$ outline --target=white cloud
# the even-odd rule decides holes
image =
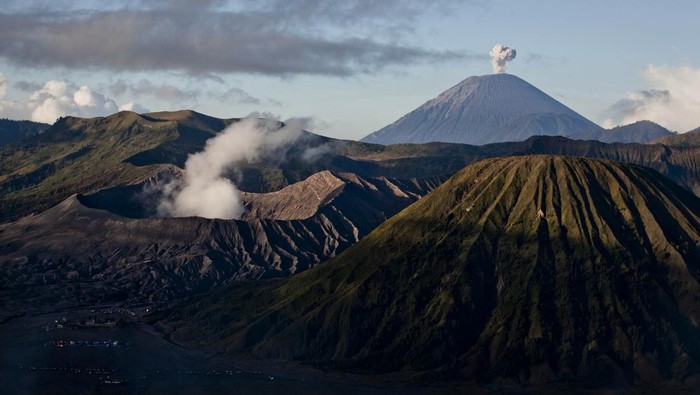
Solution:
[[[651,65],[644,70],[643,75],[649,86],[649,89],[628,93],[626,98],[615,103],[608,111],[603,124],[606,127],[632,123],[641,120],[650,120],[673,130],[684,132],[697,128],[700,124],[700,70],[688,66],[676,67]]]
[[[68,81],[58,80],[48,81],[32,92],[28,99],[22,100],[5,100],[8,82],[4,75],[0,72],[0,116],[16,119],[30,119],[37,122],[52,123],[58,118],[64,116],[93,117],[110,115],[120,110],[128,110],[142,113],[150,111],[135,102],[127,103],[119,107],[115,101],[98,92],[94,91],[87,85],[78,86]],[[22,81],[22,86],[30,86],[30,83]]]
[[[81,86],[77,89],[65,81],[53,80],[47,82],[43,87],[32,94],[27,105],[31,112],[31,119],[38,122],[53,123],[58,118],[65,115],[84,117],[92,117],[108,115],[117,112],[117,106],[115,102],[101,94],[92,90],[86,85]]]

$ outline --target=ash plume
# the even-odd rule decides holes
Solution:
[[[208,140],[203,151],[190,155],[185,164],[185,175],[180,179],[174,179],[163,187],[163,193],[157,208],[159,216],[175,217],[194,216],[227,219],[239,219],[243,213],[244,209],[238,188],[225,174],[231,172],[237,163],[246,161],[252,162],[270,155],[283,156],[287,148],[301,137],[305,126],[305,121],[300,119],[287,120],[281,128],[277,121],[259,119],[257,114],[254,114],[230,126],[218,135]]]
[[[491,49],[490,53],[493,70],[494,74],[505,73],[506,69],[506,63],[516,58],[517,51],[513,48],[507,47],[501,44],[497,44]]]

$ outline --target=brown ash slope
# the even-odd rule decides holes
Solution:
[[[100,199],[82,195],[73,196],[43,213],[0,225],[0,284],[8,309],[13,303],[28,304],[35,297],[47,302],[82,304],[103,300],[128,301],[164,300],[208,289],[216,285],[237,280],[287,276],[304,270],[337,254],[353,244],[391,216],[429,192],[444,180],[411,180],[405,181],[385,178],[365,179],[352,174],[323,172],[272,194],[245,194],[246,205],[252,209],[243,220],[216,220],[200,218],[126,218],[107,211],[94,208],[94,204],[118,200],[108,198],[109,190],[99,192]],[[36,307],[45,305],[37,298]]]
[[[443,182],[443,178],[401,180],[383,177],[373,178],[364,178],[352,173],[336,173],[324,170],[309,177],[302,182],[295,183],[278,191],[263,194],[243,192],[242,197],[246,211],[243,216],[244,220],[260,219],[291,220],[306,219],[314,215],[325,206],[332,205],[336,210],[346,212],[352,210],[351,217],[364,213],[371,217],[376,212],[388,213],[396,213],[405,207],[408,202],[413,202]],[[349,193],[345,192],[349,188]]]
[[[178,342],[225,353],[316,363],[327,367],[365,371],[431,371],[482,382],[541,383],[564,382],[590,386],[625,385],[670,381],[697,387],[700,366],[700,200],[651,169],[602,160],[538,155],[484,160],[465,168],[424,198],[397,214],[341,255],[316,268],[282,281],[223,288],[153,317]]]

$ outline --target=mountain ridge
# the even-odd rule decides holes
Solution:
[[[220,119],[186,110],[176,112],[144,114],[122,112],[106,117],[87,119],[68,117],[60,120],[44,133],[0,148],[0,222],[43,211],[73,194],[89,194],[99,189],[132,184],[162,170],[163,166],[183,167],[188,155],[203,150],[205,141],[239,118]],[[241,190],[259,193],[275,191],[323,170],[354,173],[362,177],[386,177],[402,179],[448,176],[470,163],[489,157],[519,154],[546,153],[598,157],[637,163],[654,168],[700,196],[700,163],[695,158],[700,147],[691,145],[679,146],[673,145],[607,144],[591,141],[574,141],[557,137],[531,137],[522,142],[492,144],[477,146],[450,143],[404,144],[386,146],[328,138],[308,133],[304,135],[298,149],[293,147],[285,162],[271,161],[238,166],[239,176],[234,182]],[[303,149],[316,147],[322,154],[311,162],[302,158]]]
[[[646,120],[642,120],[630,124],[618,126],[611,129],[603,130],[594,130],[580,133],[572,137],[576,139],[593,140],[608,143],[645,143],[654,142],[662,138],[675,136],[675,134],[659,124]]]
[[[682,148],[689,148],[696,147],[700,146],[700,128],[697,128],[690,131],[684,133],[680,133],[672,136],[666,136],[654,141],[653,143],[666,145],[668,146]]]

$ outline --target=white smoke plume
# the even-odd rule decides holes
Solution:
[[[602,123],[607,128],[631,123],[642,120],[650,120],[674,131],[685,132],[700,126],[700,70],[688,66],[676,67],[650,65],[643,71],[643,76],[648,85],[649,89],[628,93],[626,98],[618,101],[609,108]]]
[[[490,54],[493,68],[493,72],[497,74],[501,73],[505,73],[506,69],[506,63],[514,59],[515,59],[517,53],[514,48],[506,47],[501,44],[497,44],[491,49]]]
[[[119,107],[119,111],[130,111],[135,112],[141,114],[150,112],[151,110],[139,104],[132,101],[127,103],[123,104]]]
[[[282,155],[291,144],[301,137],[306,124],[304,120],[298,119],[287,120],[280,129],[279,122],[259,119],[257,114],[254,114],[230,126],[218,135],[208,140],[203,151],[190,155],[185,164],[185,174],[183,178],[174,180],[163,187],[163,195],[157,207],[158,215],[174,217],[197,216],[208,218],[239,219],[244,212],[239,190],[225,175],[230,172],[237,162],[254,161],[272,153]]]

